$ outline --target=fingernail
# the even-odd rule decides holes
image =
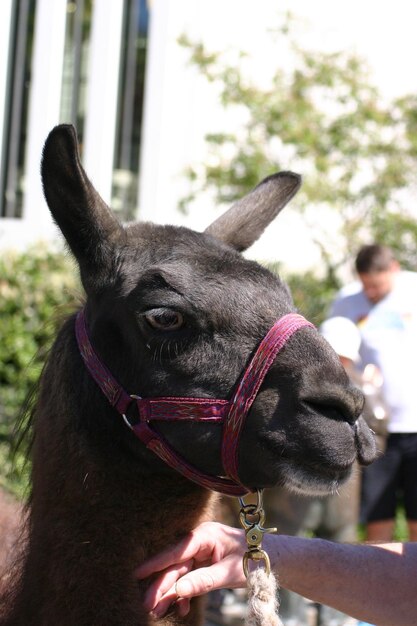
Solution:
[[[178,596],[181,597],[185,597],[189,596],[192,592],[192,584],[186,579],[182,579],[177,581],[176,586],[176,591]]]

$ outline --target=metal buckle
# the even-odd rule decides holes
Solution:
[[[122,417],[128,427],[132,430],[133,430],[133,426],[132,425],[129,421],[126,415],[123,412]],[[130,398],[131,398],[134,400],[140,400],[143,398],[139,396],[134,394],[130,394]],[[138,410],[139,412],[139,407]]]

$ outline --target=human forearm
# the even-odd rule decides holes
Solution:
[[[417,544],[363,545],[339,544],[322,540],[266,534],[263,545],[270,557],[273,570],[278,577],[281,586],[317,601],[334,607],[349,615],[383,626],[414,626],[417,622]],[[186,614],[190,597],[220,588],[243,587],[246,583],[243,573],[242,557],[247,547],[243,531],[215,523],[203,523],[180,542],[163,553],[154,557],[138,568],[136,575],[142,579],[159,571],[159,575],[149,588],[145,598],[145,607],[159,617],[163,616],[173,602],[177,602],[181,614]]]
[[[265,547],[269,552],[272,565],[278,576],[280,585],[314,600],[334,607],[352,616],[383,626],[412,626],[417,620],[417,544],[351,545],[338,544],[318,539],[307,539],[295,537],[270,536],[265,538]]]

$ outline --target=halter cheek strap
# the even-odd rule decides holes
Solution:
[[[238,447],[240,435],[246,418],[263,382],[266,375],[278,354],[292,335],[301,328],[306,326],[314,328],[314,326],[299,314],[287,314],[275,322],[267,334],[262,340],[239,382],[230,406],[229,412],[226,416],[223,434],[222,447],[222,458],[223,466],[228,476],[239,483],[238,470]]]
[[[292,334],[302,327],[313,325],[298,314],[288,314],[278,320],[263,339],[238,383],[232,400],[199,398],[168,397],[144,398],[128,394],[98,357],[89,339],[84,310],[80,310],[76,317],[75,330],[79,350],[88,371],[110,403],[115,408],[135,434],[144,444],[172,468],[199,485],[227,495],[242,496],[251,490],[241,484],[238,475],[238,444],[244,421],[267,373],[278,353]],[[223,424],[222,457],[223,465],[228,477],[212,476],[202,472],[190,464],[177,453],[159,433],[151,428],[150,423],[154,421],[181,421],[184,420],[200,421]],[[127,409],[136,401],[139,417],[138,423],[132,425],[126,418]]]

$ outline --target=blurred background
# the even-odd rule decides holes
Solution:
[[[391,246],[405,269],[417,269],[417,73],[414,66],[417,55],[417,7],[407,0],[393,3],[352,0],[348,3],[301,0],[1,0],[0,11],[0,485],[21,496],[26,487],[23,454],[11,462],[16,416],[39,372],[59,315],[79,297],[78,281],[43,199],[39,173],[42,146],[49,131],[57,123],[72,123],[77,127],[83,163],[96,188],[123,220],[141,219],[187,225],[199,230],[245,192],[274,171],[291,169],[303,175],[303,190],[248,254],[282,273],[290,284],[298,307],[317,324],[321,322],[337,288],[351,276],[353,255],[362,243],[378,240]]]
[[[262,260],[280,262],[287,270],[324,272],[323,256],[333,257],[329,264],[341,269],[353,246],[384,229],[400,229],[396,234],[414,262],[409,233],[415,213],[415,161],[417,146],[417,76],[412,64],[417,52],[415,29],[417,10],[408,0],[379,4],[377,16],[372,2],[335,3],[303,0],[153,0],[2,0],[0,11],[0,245],[2,249],[56,239],[56,233],[43,200],[39,176],[39,161],[45,137],[55,124],[69,121],[77,127],[84,166],[100,193],[122,219],[142,218],[203,228],[226,205],[266,175],[279,169],[294,169],[304,176],[304,191],[251,253]]]

